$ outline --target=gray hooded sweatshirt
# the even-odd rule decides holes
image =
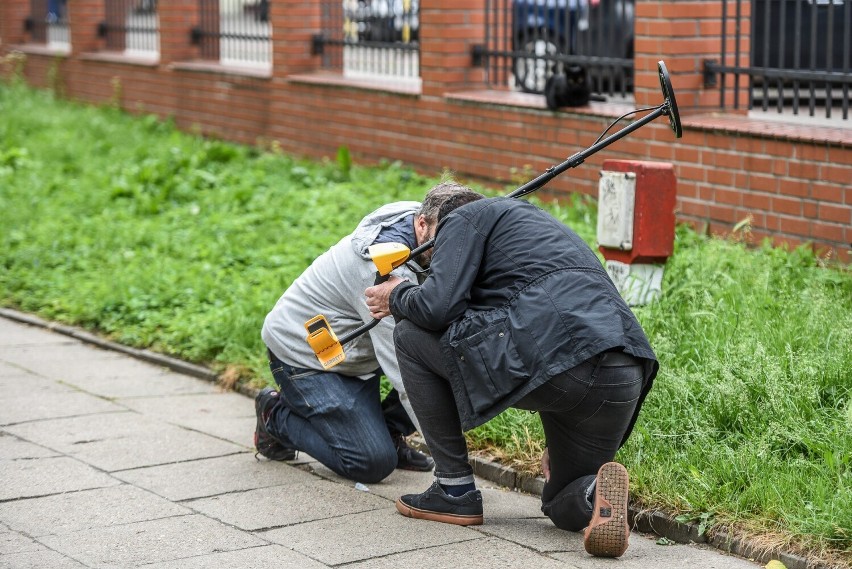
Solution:
[[[407,201],[388,204],[366,216],[351,234],[345,237],[315,260],[292,284],[279,299],[265,320],[261,334],[266,345],[281,361],[294,367],[321,371],[322,367],[306,340],[305,322],[319,314],[324,315],[337,336],[341,337],[372,319],[365,302],[364,290],[374,284],[376,269],[366,250],[375,241],[381,230],[417,212],[420,206],[418,202]],[[390,317],[383,319],[375,328],[344,345],[345,361],[329,370],[346,376],[367,377],[380,367],[399,394],[401,401],[418,430],[419,426],[403,386],[395,354],[393,339],[394,320]],[[404,266],[392,271],[395,276],[417,283],[417,278],[412,271]]]

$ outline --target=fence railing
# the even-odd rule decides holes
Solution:
[[[634,0],[487,0],[485,11],[486,32],[485,45],[476,50],[475,56],[485,68],[487,82],[495,87],[510,88],[531,93],[543,93],[547,79],[555,73],[578,67],[581,73],[585,73],[593,93],[624,96],[633,91],[633,44]]]
[[[70,37],[68,21],[67,0],[30,0],[30,16],[26,19],[25,26],[30,35],[31,41],[59,48],[66,48],[70,46]]]
[[[243,65],[269,67],[272,61],[271,34],[271,26],[269,20],[269,8],[270,0],[199,0],[199,25],[192,30],[192,42],[198,45],[203,59],[214,60],[226,65]]]
[[[705,61],[705,84],[709,87],[719,87],[722,107],[727,105],[737,108],[747,105],[749,110],[791,115],[823,116],[828,119],[849,120],[850,92],[852,83],[852,0],[733,0],[723,3],[722,48],[719,61]],[[751,8],[750,29],[744,30],[738,25],[746,8]],[[730,21],[735,24],[733,38],[724,35]],[[725,49],[732,44],[734,49]]]
[[[121,51],[129,55],[155,55],[159,53],[159,26],[156,0],[104,0],[105,14],[105,19],[99,26],[98,32],[100,37],[104,38],[107,50]]]
[[[321,0],[321,33],[314,37],[313,52],[322,56],[323,68],[339,70],[347,77],[380,78],[402,80],[419,79],[419,0]]]

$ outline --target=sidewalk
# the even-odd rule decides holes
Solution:
[[[361,490],[305,455],[290,464],[255,460],[252,439],[255,423],[253,400],[235,392],[224,392],[212,383],[88,345],[69,337],[0,317],[0,568],[52,568],[109,567],[267,569],[339,567],[374,568],[428,567],[432,569],[558,568],[753,569],[760,566],[700,545],[657,546],[655,537],[632,534],[628,552],[618,560],[592,558],[584,552],[581,535],[556,529],[540,512],[538,497],[507,491],[478,479],[485,503],[485,525],[470,528],[410,519],[397,514],[393,501],[402,493],[421,491],[431,483],[431,474],[396,471],[385,481]]]

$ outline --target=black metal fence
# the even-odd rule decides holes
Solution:
[[[109,50],[143,54],[157,54],[159,50],[159,25],[157,11],[157,0],[104,0],[105,14],[105,19],[99,26],[98,32],[100,37],[105,39],[106,48]]]
[[[200,47],[201,58],[218,61],[224,64],[270,66],[271,62],[271,27],[269,21],[269,12],[270,0],[199,0],[199,25],[192,31],[192,42]]]
[[[707,86],[721,88],[721,107],[729,104],[738,109],[747,97],[748,109],[797,115],[822,116],[828,119],[849,120],[850,94],[852,81],[852,0],[734,0],[723,3],[723,30],[729,30],[728,22],[734,22],[736,31],[732,37],[723,34],[720,60],[705,62]],[[751,9],[751,26],[747,31],[738,25],[746,7]],[[748,97],[740,96],[744,89]]]
[[[313,52],[322,56],[323,67],[338,70],[349,76],[382,77],[401,79],[419,77],[419,0],[321,0],[321,33],[314,37]]]
[[[67,0],[30,0],[30,14],[25,23],[25,27],[30,34],[31,42],[67,46],[70,41],[69,33]]]
[[[633,91],[634,0],[486,0],[486,44],[475,51],[475,56],[486,69],[487,82],[493,86],[508,87],[531,93],[543,93],[547,79],[556,73],[571,70],[580,77],[584,75],[593,93],[623,96]]]

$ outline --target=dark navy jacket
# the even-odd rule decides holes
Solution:
[[[442,219],[437,230],[430,275],[420,286],[405,282],[395,288],[390,299],[391,312],[396,319],[408,319],[426,330],[445,331],[442,337],[443,354],[452,361],[450,380],[463,428],[468,430],[488,421],[537,387],[561,373],[606,350],[617,348],[645,360],[645,381],[640,404],[650,388],[658,367],[654,352],[633,313],[621,297],[595,254],[577,234],[540,208],[516,198],[488,198],[464,205]]]

